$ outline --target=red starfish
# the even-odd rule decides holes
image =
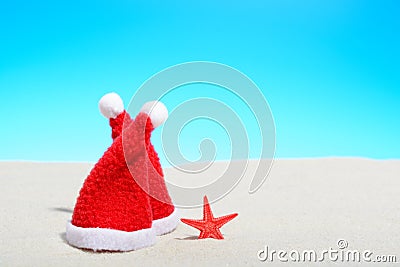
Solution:
[[[204,197],[203,216],[203,220],[181,219],[182,222],[200,230],[201,232],[198,238],[199,239],[211,238],[218,239],[225,239],[219,229],[225,224],[234,218],[239,214],[236,213],[216,218],[214,218],[206,195]]]

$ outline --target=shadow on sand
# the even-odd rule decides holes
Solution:
[[[173,239],[180,240],[197,240],[198,238],[198,236],[187,236],[189,237],[181,238],[175,238]]]
[[[50,210],[55,211],[69,213],[73,213],[73,210],[68,208],[60,207],[52,207],[54,208],[49,208]]]

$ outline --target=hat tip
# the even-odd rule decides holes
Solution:
[[[154,128],[158,127],[159,126],[165,122],[168,117],[168,111],[166,107],[162,102],[158,101],[151,101],[144,104],[140,111],[146,113],[150,118]]]
[[[124,111],[124,105],[122,100],[120,96],[114,92],[110,92],[112,93],[105,94],[99,101],[99,108],[102,115],[108,119],[115,118]]]

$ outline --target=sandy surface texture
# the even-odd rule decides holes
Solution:
[[[65,223],[71,216],[78,192],[92,165],[80,163],[54,163],[0,162],[0,266],[271,266],[275,265],[298,266],[311,266],[309,262],[293,263],[287,254],[288,263],[282,263],[274,256],[273,262],[269,257],[264,263],[258,259],[258,252],[268,246],[269,250],[297,251],[314,250],[320,255],[324,250],[338,249],[337,241],[342,238],[349,245],[345,250],[372,251],[371,259],[375,261],[375,256],[395,255],[400,263],[400,161],[391,160],[381,161],[363,159],[331,158],[317,159],[276,160],[267,181],[256,194],[249,195],[247,191],[250,181],[250,175],[245,176],[239,185],[226,197],[211,206],[216,217],[238,211],[239,216],[221,229],[226,240],[196,240],[199,231],[181,223],[175,232],[158,238],[155,246],[137,251],[125,253],[95,253],[74,248],[65,243]],[[183,218],[202,218],[202,208],[180,210]],[[185,180],[185,174],[166,168],[166,175],[178,180]],[[321,266],[348,265],[344,262],[333,263],[327,258]],[[394,264],[370,263],[369,266],[392,266]],[[250,162],[249,169],[254,168],[254,164]]]

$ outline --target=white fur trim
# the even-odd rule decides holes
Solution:
[[[162,103],[158,101],[151,101],[144,104],[140,111],[145,113],[149,115],[150,118],[154,128],[158,127],[159,126],[168,118],[168,111],[165,105]]]
[[[69,220],[66,229],[66,239],[70,245],[80,248],[91,249],[95,251],[107,250],[110,251],[129,251],[151,246],[155,244],[155,233],[152,228],[144,229],[132,232],[101,228],[85,228],[74,226]]]
[[[119,95],[113,92],[105,95],[99,100],[99,108],[102,115],[109,119],[111,118],[115,118],[124,111],[124,105],[122,100]]]
[[[157,235],[163,235],[171,232],[175,230],[179,222],[179,211],[175,208],[173,212],[168,216],[167,217],[156,220],[153,221],[152,227]]]

